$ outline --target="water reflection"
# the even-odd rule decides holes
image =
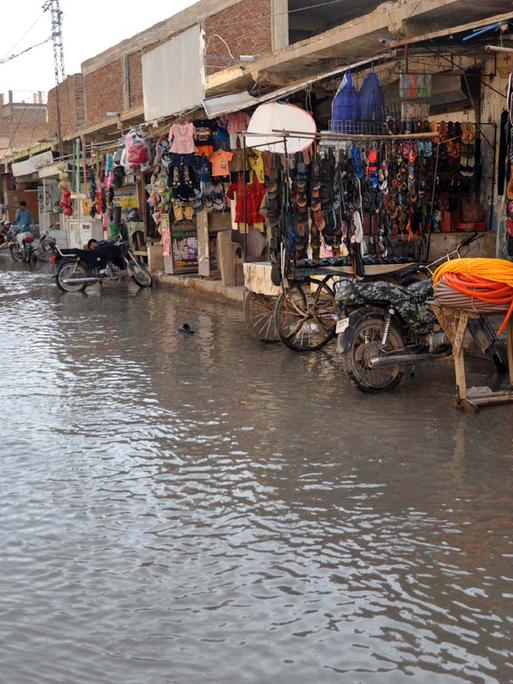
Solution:
[[[243,682],[400,682],[414,675],[421,682],[504,682],[513,680],[511,661],[513,576],[512,513],[512,425],[509,408],[499,408],[474,417],[458,414],[447,406],[453,379],[446,368],[424,371],[398,392],[382,398],[361,396],[346,385],[331,349],[309,356],[297,356],[277,346],[259,346],[245,333],[239,310],[164,291],[140,292],[122,285],[82,296],[62,296],[44,273],[15,271],[0,271],[0,318],[4,353],[0,356],[2,484],[1,512],[0,679],[13,683],[94,683]],[[198,332],[193,336],[180,335],[176,330],[186,321]]]

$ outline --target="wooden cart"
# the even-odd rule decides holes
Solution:
[[[504,315],[504,310],[485,313],[478,310],[454,308],[431,303],[432,308],[446,334],[452,343],[456,385],[456,403],[458,408],[475,412],[484,406],[513,402],[513,316],[508,322],[505,329],[507,346],[507,356],[509,368],[509,390],[493,391],[487,387],[467,389],[464,349],[464,343],[469,321],[474,318],[478,318],[484,315]]]

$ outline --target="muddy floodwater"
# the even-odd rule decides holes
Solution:
[[[163,290],[141,291],[126,283],[81,295],[61,295],[46,271],[15,267],[0,256],[0,684],[265,684],[400,683],[513,682],[513,408],[500,406],[473,416],[458,413],[448,405],[454,382],[450,366],[424,369],[395,393],[368,397],[355,392],[341,375],[332,346],[312,355],[298,355],[279,345],[263,346],[248,337],[239,308]],[[486,379],[486,365],[477,368],[474,384]],[[192,336],[177,331],[184,322],[196,331]]]

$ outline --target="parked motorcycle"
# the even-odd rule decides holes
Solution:
[[[38,243],[35,249],[35,257],[37,261],[44,261],[48,262],[54,253],[54,249],[56,244],[55,238],[49,236],[45,233],[41,233]]]
[[[123,274],[127,272],[139,287],[152,287],[153,279],[150,272],[144,264],[138,261],[132,253],[127,242],[120,237],[115,241],[100,241],[94,250],[70,249],[60,250],[56,243],[53,249],[53,255],[50,260],[56,267],[56,281],[59,288],[65,292],[78,292],[95,283],[120,280]]]
[[[342,281],[336,292],[337,308],[337,349],[340,354],[344,371],[359,390],[366,392],[377,392],[396,388],[402,380],[406,368],[422,363],[437,361],[451,355],[451,344],[438,322],[428,303],[433,297],[432,277],[433,269],[443,261],[461,257],[460,250],[481,237],[475,234],[462,240],[453,252],[428,266],[418,265],[405,270],[402,274],[404,285],[387,282],[366,282]],[[483,353],[493,359],[498,370],[504,372],[507,366],[496,346],[497,338],[485,316],[469,322],[469,329],[474,340]],[[418,279],[423,274],[425,279]]]
[[[0,223],[0,250],[8,248],[8,243],[10,228],[10,223],[5,221],[2,223]]]

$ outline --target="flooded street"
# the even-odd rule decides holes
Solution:
[[[395,393],[379,397],[362,395],[348,385],[334,357],[334,345],[312,355],[297,355],[279,345],[261,346],[247,334],[239,308],[162,290],[144,291],[126,283],[81,295],[62,295],[45,271],[15,267],[0,255],[0,453],[1,510],[0,539],[0,683],[5,684],[314,684],[417,681],[428,682],[513,682],[513,421],[510,407],[493,408],[473,416],[458,413],[448,406],[454,383],[450,366],[422,370]],[[185,336],[176,330],[186,321],[197,333]]]

